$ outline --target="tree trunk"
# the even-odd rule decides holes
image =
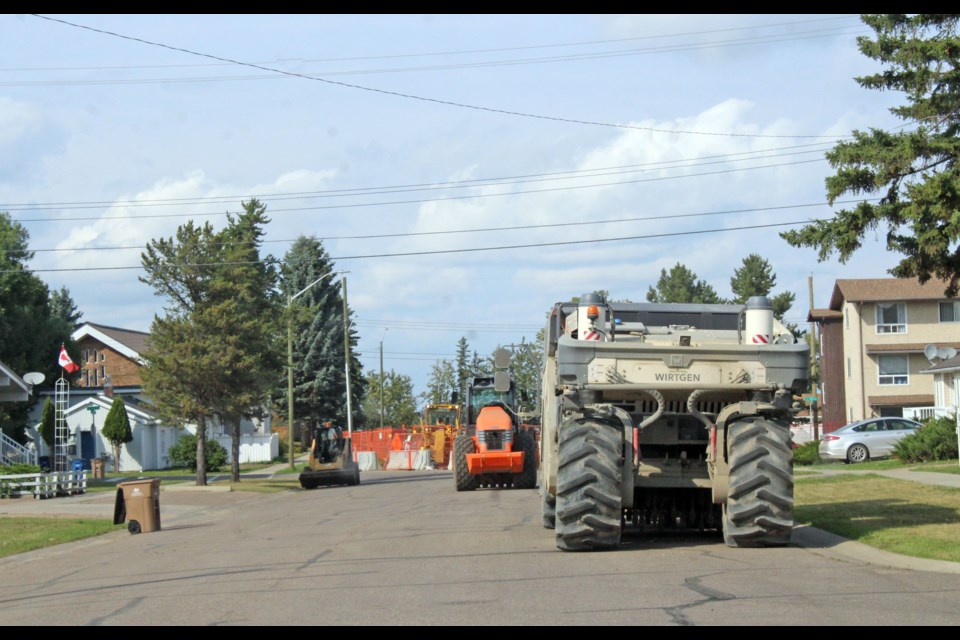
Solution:
[[[113,446],[114,456],[114,469],[115,473],[120,473],[120,466],[121,446],[116,444]]]
[[[206,418],[200,418],[197,427],[197,446],[196,459],[197,463],[196,478],[196,486],[207,486],[206,471],[205,449],[206,439]]]
[[[231,482],[240,482],[239,460],[240,444],[240,417],[231,418],[232,455],[231,474]]]

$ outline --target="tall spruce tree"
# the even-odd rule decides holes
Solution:
[[[946,282],[945,297],[956,297],[960,280],[960,224],[956,223],[960,205],[960,177],[957,170],[960,147],[960,42],[958,31],[959,14],[871,14],[860,17],[874,32],[873,37],[862,36],[857,39],[860,52],[883,65],[881,71],[854,79],[865,89],[902,92],[905,103],[890,110],[905,124],[890,131],[875,128],[854,131],[851,139],[839,142],[825,156],[837,173],[826,179],[827,200],[832,204],[846,195],[865,197],[858,205],[838,211],[834,217],[780,234],[790,245],[816,248],[821,262],[835,253],[843,264],[860,248],[866,232],[885,227],[887,250],[904,256],[889,273],[897,277],[916,277],[923,283],[936,276]]]
[[[773,309],[774,316],[782,321],[784,315],[792,306],[795,299],[795,294],[791,292],[783,292],[774,296],[769,296],[776,284],[776,276],[769,261],[756,254],[750,254],[743,259],[741,267],[737,268],[730,282],[731,289],[734,295],[733,302],[737,304],[745,304],[750,297],[757,296],[765,296],[770,298]]]
[[[322,244],[316,237],[299,236],[283,258],[281,289],[283,299],[296,294],[319,279],[324,278],[292,301],[288,315],[293,324],[293,344],[294,420],[304,424],[317,424],[328,420],[343,426],[347,425],[346,371],[342,288],[340,279],[336,277],[333,264]],[[359,423],[365,413],[363,402],[368,386],[356,353],[358,340],[348,303],[347,318],[349,324],[351,405],[361,409],[351,416]],[[287,413],[287,381],[285,376],[274,394],[277,411],[284,417]]]

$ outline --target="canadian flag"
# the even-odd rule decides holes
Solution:
[[[69,373],[73,373],[79,369],[79,366],[74,363],[69,356],[66,350],[64,345],[62,345],[59,357],[59,365],[65,369]]]

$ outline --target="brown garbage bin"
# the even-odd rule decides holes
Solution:
[[[119,483],[117,491],[114,515],[114,524],[122,524],[126,519],[128,531],[132,534],[157,531],[161,530],[160,506],[159,502],[160,478],[148,478]]]
[[[91,473],[92,479],[104,479],[105,475],[104,468],[104,460],[101,458],[93,458],[91,461]]]

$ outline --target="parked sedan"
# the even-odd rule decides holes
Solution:
[[[821,437],[819,448],[820,457],[825,460],[841,460],[851,463],[864,462],[872,458],[888,457],[899,440],[913,433],[920,427],[921,423],[911,419],[890,417],[869,419],[849,424]]]

